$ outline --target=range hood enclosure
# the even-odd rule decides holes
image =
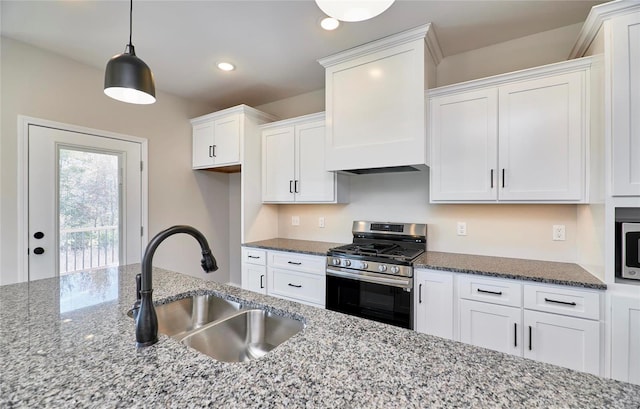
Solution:
[[[327,118],[325,162],[326,170],[355,173],[366,173],[359,171],[374,169],[412,167],[423,170],[428,164],[428,145],[426,129],[426,106],[425,89],[435,84],[435,69],[438,59],[432,54],[441,55],[431,25],[428,24],[318,60],[326,68],[326,98]]]

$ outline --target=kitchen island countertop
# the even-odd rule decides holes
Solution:
[[[154,269],[154,300],[162,302],[184,293],[208,292],[305,320],[306,328],[262,358],[244,363],[219,362],[162,335],[156,345],[140,350],[135,347],[134,322],[125,315],[134,300],[135,276],[141,266],[133,265],[0,287],[0,407],[18,408],[103,407],[127,407],[322,408],[495,407],[516,408],[637,408],[640,404],[640,387],[476,347],[263,295],[159,269]]]

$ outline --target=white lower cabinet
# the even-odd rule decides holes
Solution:
[[[247,247],[242,249],[242,288],[252,291],[315,306],[324,308],[325,304],[326,258],[322,256],[309,255],[290,252],[252,249]]]
[[[600,375],[600,325],[599,321],[590,320],[534,311],[524,310],[524,324],[526,343],[524,350],[524,357],[584,372]]]
[[[466,343],[514,355],[522,355],[522,336],[521,313],[520,308],[462,299],[460,303],[460,341]]]
[[[416,331],[451,339],[481,347],[598,375],[602,374],[603,351],[601,338],[602,324],[600,320],[603,291],[556,285],[534,284],[517,280],[422,269],[415,269],[415,327]],[[613,342],[612,373],[616,379],[640,382],[640,299],[622,299],[614,304]]]
[[[640,385],[640,296],[629,296],[611,295],[611,378]]]
[[[415,320],[414,327],[416,331],[449,339],[454,339],[454,292],[453,273],[448,272],[420,269],[415,270],[414,288],[417,293],[415,296]]]

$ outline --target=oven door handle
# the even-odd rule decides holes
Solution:
[[[386,285],[397,287],[409,290],[412,288],[412,279],[396,278],[387,278],[366,274],[351,273],[343,271],[332,269],[327,268],[326,273],[328,275],[360,281],[377,284]]]

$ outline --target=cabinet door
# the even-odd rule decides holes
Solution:
[[[430,174],[430,200],[435,201],[493,201],[497,199],[496,178],[498,140],[497,129],[497,90],[493,88],[483,90],[432,98],[430,102],[431,116],[432,164]]]
[[[297,126],[295,130],[296,162],[296,181],[294,186],[296,193],[295,202],[331,202],[335,200],[335,181],[336,177],[335,173],[326,171],[324,162],[325,128],[324,121],[311,123]]]
[[[611,83],[611,106],[612,164],[612,194],[622,196],[640,196],[640,147],[640,117],[638,113],[640,109],[640,13],[633,13],[611,19],[611,53],[609,79]]]
[[[524,356],[531,359],[561,366],[575,370],[591,373],[600,376],[600,321],[589,320],[533,311],[524,310],[524,325],[526,343],[524,351]]]
[[[640,384],[640,297],[611,296],[612,311],[611,334],[611,377],[615,379],[636,384]]]
[[[294,202],[293,184],[295,179],[294,170],[294,126],[272,129],[264,131],[262,135],[262,198],[263,202]]]
[[[266,266],[243,263],[242,268],[242,286],[244,289],[252,291],[263,294],[267,293],[267,287]]]
[[[239,115],[232,115],[232,116],[216,120],[214,124],[214,150],[213,148],[214,163],[216,166],[240,163],[240,119]]]
[[[446,272],[442,272],[417,269],[415,279],[415,288],[417,292],[414,302],[416,303],[415,326],[416,331],[442,337],[448,339],[454,339],[454,317],[453,306],[454,302],[453,293],[453,274]]]
[[[460,299],[460,341],[466,343],[514,355],[522,356],[522,348],[521,308],[518,308]]]
[[[214,163],[213,158],[214,123],[212,121],[193,126],[192,135],[192,164],[193,168],[211,167]]]
[[[498,198],[502,201],[579,201],[583,199],[584,191],[584,137],[586,130],[584,94],[584,72],[575,72],[501,86],[499,92],[499,189]]]

